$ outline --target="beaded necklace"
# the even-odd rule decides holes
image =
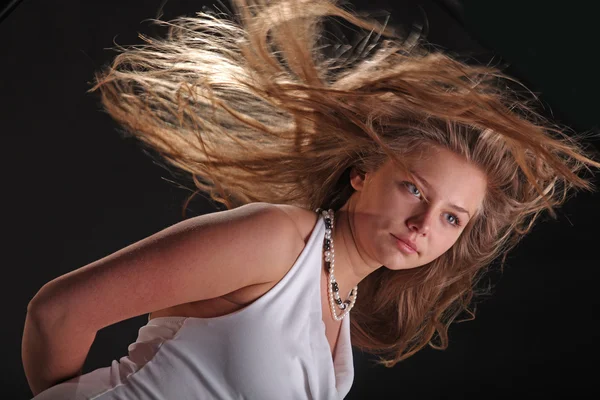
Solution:
[[[351,300],[342,301],[339,295],[339,288],[334,276],[334,247],[332,235],[334,215],[334,211],[332,209],[326,210],[320,208],[316,209],[317,213],[321,212],[324,218],[326,228],[323,247],[323,252],[326,271],[328,272],[329,276],[328,292],[329,296],[330,306],[333,318],[337,321],[342,320],[350,311],[354,306],[357,296],[358,287],[356,286],[351,290],[348,297]],[[335,307],[336,304],[343,312],[339,316],[336,314]]]

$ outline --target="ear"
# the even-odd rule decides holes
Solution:
[[[364,185],[365,177],[365,173],[361,171],[359,171],[356,167],[352,167],[350,174],[350,181],[351,185],[356,191],[360,191],[363,189]]]

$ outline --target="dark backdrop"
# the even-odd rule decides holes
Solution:
[[[133,140],[120,139],[116,125],[100,108],[97,96],[86,93],[94,71],[114,57],[115,53],[106,49],[114,44],[140,44],[137,33],[163,33],[142,19],[155,17],[163,4],[164,20],[199,10],[210,1],[161,0],[88,2],[24,0],[1,20],[0,33],[3,43],[0,59],[0,104],[5,222],[2,302],[4,306],[2,386],[3,398],[26,399],[31,397],[21,363],[21,341],[27,304],[43,284],[180,221],[183,202],[190,192],[172,183],[173,177],[144,154]],[[578,396],[595,392],[598,331],[597,261],[598,194],[581,193],[560,210],[558,221],[547,218],[509,255],[506,272],[493,274],[494,296],[479,303],[476,320],[451,326],[449,349],[443,352],[426,349],[392,369],[370,367],[368,357],[355,350],[355,382],[347,399],[385,398],[420,399],[453,398],[498,398],[513,395],[556,397]],[[481,59],[510,64],[508,71],[540,95],[547,114],[579,131],[598,129],[596,94],[600,88],[595,61],[597,31],[593,29],[593,2],[499,1],[353,1],[357,10],[391,10],[393,22],[424,22],[429,40],[440,46]],[[136,339],[138,329],[147,322],[145,315],[101,329],[85,363],[84,374],[127,354],[127,346]],[[188,217],[217,210],[209,201],[199,196],[189,205]]]

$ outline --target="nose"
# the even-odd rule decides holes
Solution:
[[[414,215],[408,220],[407,224],[411,232],[416,232],[417,235],[426,235],[430,231],[430,227],[432,222],[433,214],[431,209],[426,210],[421,210]]]

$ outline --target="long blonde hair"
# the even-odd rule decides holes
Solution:
[[[169,28],[166,39],[153,39],[140,35],[147,45],[121,48],[111,65],[96,74],[96,82],[90,91],[100,90],[103,108],[132,135],[174,167],[192,178],[196,188],[230,209],[249,202],[287,203],[314,210],[319,207],[339,209],[353,192],[348,180],[351,167],[372,172],[390,158],[406,170],[406,160],[431,145],[451,149],[487,173],[488,186],[481,212],[471,219],[454,246],[431,263],[412,270],[394,271],[381,267],[359,283],[362,301],[357,302],[352,312],[352,345],[369,353],[387,354],[378,361],[389,368],[429,344],[441,350],[448,346],[448,326],[463,312],[475,316],[470,308],[477,283],[487,266],[500,255],[505,255],[529,230],[545,209],[555,218],[554,208],[564,203],[571,189],[593,190],[593,185],[578,172],[600,166],[583,147],[584,136],[566,135],[567,128],[552,123],[533,110],[537,97],[517,90],[519,84],[495,67],[460,61],[460,57],[428,49],[423,38],[402,37],[393,28],[340,7],[335,0],[233,0],[234,13],[198,12],[195,17],[180,17],[168,22],[153,20]],[[370,32],[351,50],[325,38],[323,25],[334,16]]]

